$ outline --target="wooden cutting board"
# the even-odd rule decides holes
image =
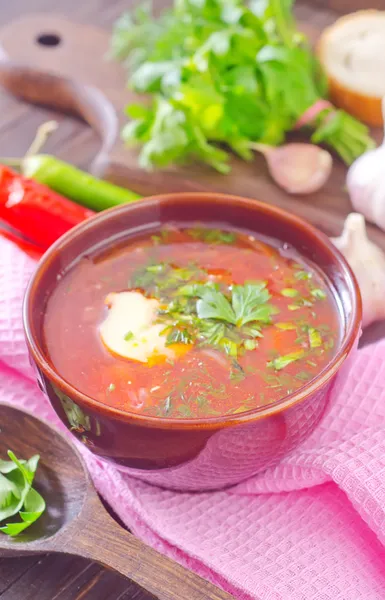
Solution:
[[[0,84],[13,94],[27,101],[42,104],[77,115],[84,119],[99,133],[101,140],[101,149],[92,165],[93,173],[130,188],[144,195],[175,191],[212,190],[256,198],[279,206],[307,219],[330,235],[339,235],[344,219],[352,209],[344,186],[347,168],[336,158],[331,178],[325,187],[318,193],[300,197],[290,196],[278,188],[269,177],[263,157],[256,155],[254,162],[246,163],[234,157],[232,161],[232,172],[228,175],[222,175],[205,166],[194,165],[184,168],[176,168],[148,173],[138,168],[136,152],[125,148],[119,137],[120,128],[126,120],[123,110],[125,105],[136,98],[126,88],[126,75],[122,66],[107,58],[110,32],[93,26],[74,23],[63,17],[44,14],[36,14],[23,17],[0,30]],[[370,225],[370,237],[385,249],[385,233]],[[304,23],[303,27],[313,40],[318,36],[317,30]]]

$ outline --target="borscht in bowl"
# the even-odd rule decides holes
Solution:
[[[294,216],[257,201],[214,194],[175,194],[152,198],[104,212],[66,234],[45,254],[27,290],[24,315],[27,339],[39,383],[64,423],[90,450],[140,478],[165,487],[188,490],[216,489],[237,483],[271,465],[308,436],[319,421],[329,401],[335,376],[357,342],[360,324],[360,300],[356,282],[343,258],[324,235]]]

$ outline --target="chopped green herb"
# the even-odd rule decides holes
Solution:
[[[233,341],[229,339],[225,339],[224,342],[222,342],[224,350],[225,350],[226,354],[232,357],[237,357],[238,353],[238,349],[237,344]]]
[[[312,273],[308,272],[304,270],[301,270],[296,272],[295,271],[294,275],[297,280],[308,280],[312,278]]]
[[[311,295],[315,298],[321,300],[326,299],[327,295],[326,295],[325,291],[322,290],[318,288],[311,290]]]
[[[296,329],[296,325],[294,323],[286,322],[278,322],[280,323],[276,323],[275,326],[276,327],[281,330],[286,330],[284,331],[294,330]]]
[[[234,409],[235,408],[231,408],[226,414],[238,414],[246,412],[251,408],[245,405],[242,405],[238,407]]]
[[[127,341],[129,341],[133,339],[134,337],[134,335],[132,331],[128,331],[124,336],[124,340]]]
[[[292,288],[285,288],[281,290],[281,294],[286,297],[293,298],[297,296],[298,295],[298,291],[296,289]]]
[[[255,349],[257,346],[257,342],[254,340],[250,339],[246,339],[244,342],[244,346],[246,350],[255,350]]]
[[[310,374],[306,371],[302,370],[304,371],[301,371],[295,375],[295,378],[302,381],[308,381],[310,378],[311,380],[311,374]]]
[[[155,265],[150,265],[146,268],[149,273],[160,273],[165,271],[166,267],[166,265],[162,264],[157,264]]]
[[[249,324],[242,327],[242,331],[244,334],[253,338],[259,338],[263,337],[262,330],[261,332],[262,326],[262,325],[258,323],[251,323],[253,324]]]
[[[192,337],[188,330],[186,329],[173,329],[173,330],[169,332],[167,336],[166,345],[170,345],[176,343],[187,344],[187,345],[192,343]]]
[[[301,307],[296,304],[289,304],[288,307],[289,310],[294,311],[301,309],[299,308]]]
[[[234,382],[235,383],[237,383],[244,380],[246,376],[245,372],[237,369],[232,369],[230,372],[230,380]]]
[[[309,343],[311,348],[316,348],[321,346],[322,344],[322,338],[318,330],[314,329],[316,328],[309,327],[308,332]]]
[[[201,409],[202,407],[207,405],[208,399],[206,394],[202,392],[195,398],[196,403]]]
[[[304,357],[305,352],[302,350],[300,351],[294,352],[274,359],[267,364],[268,367],[271,367],[278,371],[284,368],[290,364]]]
[[[170,393],[166,398],[164,402],[164,406],[163,408],[166,415],[170,412],[172,404],[172,398]]]
[[[314,368],[317,367],[317,363],[313,362],[315,361],[308,360],[306,361],[308,365]]]
[[[214,244],[232,244],[236,241],[237,237],[236,233],[218,229],[195,228],[187,230],[187,233],[194,239],[203,241],[207,243]]]
[[[327,334],[331,332],[331,327],[325,324],[322,324],[318,326],[319,331],[323,334]]]
[[[186,404],[182,404],[178,406],[178,411],[181,416],[184,417],[188,418],[192,416],[191,408],[187,405]]]
[[[107,391],[108,393],[113,392],[116,388],[115,384],[114,383],[110,383],[107,389]]]

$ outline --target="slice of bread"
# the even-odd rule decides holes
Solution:
[[[380,127],[383,123],[381,104],[382,99],[385,95],[385,11],[363,10],[343,17],[339,19],[322,33],[317,48],[318,57],[327,75],[329,83],[330,97],[334,104],[370,125]]]

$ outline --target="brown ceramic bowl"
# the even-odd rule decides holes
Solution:
[[[326,236],[304,221],[275,207],[253,200],[212,193],[191,193],[158,196],[107,211],[74,228],[55,243],[42,258],[26,292],[24,307],[24,325],[31,359],[36,369],[38,383],[64,424],[95,454],[118,465],[137,477],[160,486],[183,490],[208,490],[232,485],[257,473],[276,463],[310,434],[321,418],[329,402],[333,383],[338,372],[357,345],[361,319],[361,302],[357,284],[348,265]],[[56,284],[58,275],[69,268],[78,257],[94,247],[135,234],[139,230],[152,230],[167,221],[198,221],[214,224],[225,224],[270,236],[294,246],[304,258],[318,265],[334,288],[340,309],[341,341],[336,355],[319,375],[296,392],[275,403],[242,414],[193,420],[150,417],[131,413],[107,406],[78,391],[54,369],[45,353],[42,338],[42,327],[47,297]]]

